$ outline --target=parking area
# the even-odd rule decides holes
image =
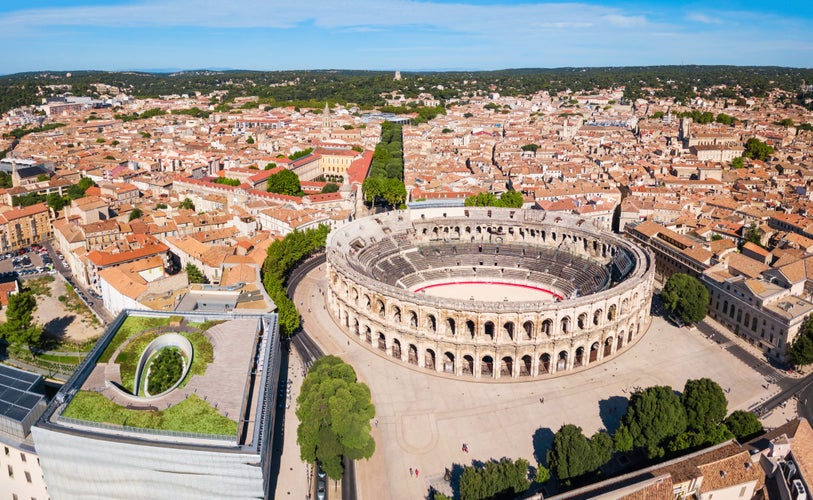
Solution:
[[[53,267],[53,263],[52,259],[45,250],[36,246],[32,248],[26,248],[19,251],[0,254],[0,279],[17,278],[25,278],[50,274],[57,274]]]

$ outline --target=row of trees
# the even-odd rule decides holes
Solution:
[[[404,203],[407,195],[403,180],[402,126],[391,122],[382,122],[381,139],[375,149],[368,176],[363,183],[363,188],[365,195],[365,200],[369,203],[384,202],[391,207],[397,207]]]
[[[293,231],[281,240],[276,240],[269,246],[263,266],[263,284],[268,294],[277,306],[280,329],[283,336],[288,336],[295,332],[300,326],[300,318],[294,303],[287,295],[285,286],[288,273],[303,260],[324,248],[329,231],[329,227],[324,224],[318,227],[301,231]]]
[[[649,459],[656,459],[668,454],[673,455],[722,442],[732,438],[747,439],[762,432],[762,425],[753,413],[739,410],[727,416],[727,401],[723,389],[711,379],[704,378],[687,381],[680,395],[667,386],[654,386],[632,393],[620,426],[612,436],[605,431],[599,431],[588,439],[577,426],[566,424],[556,433],[551,447],[547,454],[548,464],[559,479],[567,483],[573,480],[582,480],[594,476],[610,459],[614,451],[623,452],[643,450]]]
[[[55,213],[61,210],[73,200],[84,197],[88,188],[94,185],[93,181],[86,177],[81,179],[78,183],[68,187],[64,196],[57,193],[53,193],[46,195],[33,192],[23,195],[14,196],[12,199],[13,206],[20,206],[24,207],[45,202]]]
[[[338,357],[330,355],[321,358],[313,364],[303,382],[300,394],[297,399],[296,415],[299,421],[297,436],[301,459],[312,464],[318,460],[326,474],[333,479],[339,479],[343,476],[342,456],[354,460],[371,458],[375,450],[375,442],[371,435],[371,421],[375,415],[375,408],[371,401],[371,394],[367,385],[358,381],[354,369]]]
[[[218,177],[213,180],[214,183],[224,185],[230,186],[234,186],[235,187],[240,185],[241,181],[238,179],[223,177]]]
[[[520,193],[514,190],[510,190],[502,193],[499,198],[492,193],[482,193],[466,198],[464,204],[468,207],[494,207],[521,208],[524,203],[524,199]]]
[[[528,478],[529,462],[524,459],[512,460],[508,458],[504,458],[498,461],[489,461],[482,467],[465,467],[460,479],[460,498],[468,500],[483,500],[498,497],[514,498],[519,494],[526,491],[531,484]],[[440,496],[436,495],[434,500],[439,500]]]

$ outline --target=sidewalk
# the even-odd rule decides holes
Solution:
[[[714,329],[717,334],[721,335],[727,339],[728,343],[733,343],[744,349],[761,361],[765,367],[775,371],[777,374],[787,378],[803,378],[804,374],[794,370],[783,370],[772,365],[767,361],[764,353],[758,348],[732,332],[727,328],[708,315],[702,322]],[[722,343],[721,346],[725,347],[726,343]]]
[[[287,373],[281,373],[280,376],[291,381],[290,399],[286,397],[287,408],[276,408],[275,411],[284,413],[284,434],[280,462],[280,468],[274,498],[284,499],[289,498],[298,500],[312,498],[310,492],[315,490],[315,486],[311,478],[313,477],[311,467],[300,459],[299,447],[296,441],[298,421],[295,414],[296,400],[300,392],[302,381],[302,364],[294,348],[292,349],[289,358],[289,367]]]

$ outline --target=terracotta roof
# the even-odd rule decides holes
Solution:
[[[347,171],[350,183],[362,183],[367,176],[371,163],[372,163],[373,151],[365,150],[361,158],[354,160],[349,167]]]
[[[728,267],[738,273],[751,278],[755,278],[761,275],[761,273],[771,268],[769,266],[746,255],[734,253],[728,257]]]
[[[0,220],[10,221],[28,217],[42,213],[50,213],[46,203],[39,203],[31,206],[18,208],[12,208],[3,212],[0,215]]]
[[[763,248],[749,241],[743,245],[743,249],[746,249],[752,252],[761,256],[766,257],[771,253]],[[813,240],[810,242],[813,243]]]
[[[813,481],[813,430],[806,419],[801,419],[791,445],[792,454],[806,483],[809,484]]]
[[[96,250],[90,251],[87,256],[90,261],[99,268],[108,267],[166,252],[170,249],[164,243],[154,243],[142,247],[127,251],[116,253],[101,252]]]

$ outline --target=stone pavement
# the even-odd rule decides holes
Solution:
[[[370,386],[378,424],[372,426],[377,450],[369,461],[358,461],[356,468],[360,499],[378,499],[425,498],[430,485],[441,482],[446,468],[504,457],[525,458],[535,465],[535,453],[543,456],[556,431],[565,423],[580,425],[587,436],[603,428],[615,430],[627,404],[627,395],[637,387],[668,385],[680,391],[688,378],[709,377],[728,389],[729,411],[746,408],[764,396],[763,378],[724,350],[714,346],[699,333],[675,327],[655,316],[647,334],[635,345],[614,359],[581,372],[544,380],[509,383],[480,383],[435,375],[419,369],[397,365],[377,352],[366,348],[335,325],[323,306],[324,270],[322,266],[309,274],[297,289],[296,301],[307,301],[310,307],[302,311],[307,330],[326,353],[338,355],[355,367],[359,379]],[[418,478],[409,474],[409,467],[419,470]],[[464,453],[461,448],[465,441],[470,453]]]

